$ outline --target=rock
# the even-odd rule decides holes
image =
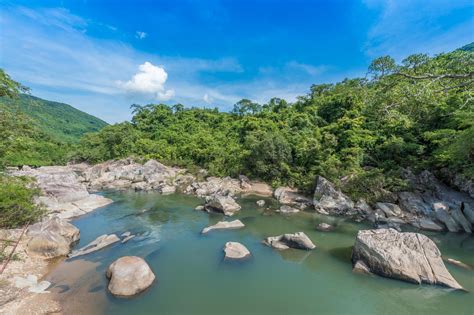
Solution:
[[[435,213],[436,218],[445,225],[450,232],[459,232],[461,228],[457,222],[452,218],[448,211],[448,206],[441,202],[438,202],[433,204],[433,208]]]
[[[354,206],[354,202],[340,191],[335,189],[334,185],[323,177],[318,175],[317,182],[314,194],[313,203],[315,208],[318,212],[334,214],[344,214],[347,212],[352,210]]]
[[[331,225],[326,223],[321,223],[317,225],[316,229],[320,231],[329,232],[327,231],[331,231],[335,228]]]
[[[204,234],[205,234],[213,230],[232,229],[237,229],[245,227],[245,225],[239,220],[235,220],[233,221],[221,221],[214,225],[204,228],[201,233]]]
[[[410,220],[410,224],[422,230],[440,232],[444,230],[444,228],[428,218],[423,217],[421,218],[416,218],[411,221]]]
[[[297,213],[301,210],[288,206],[284,205],[285,206],[282,206],[276,211],[284,214],[292,214]]]
[[[354,208],[360,212],[366,215],[370,215],[373,211],[373,210],[367,202],[363,199],[359,199],[359,201],[355,204]]]
[[[27,236],[30,238],[27,244],[27,250],[29,254],[46,258],[50,258],[68,255],[72,247],[80,238],[80,231],[76,227],[62,219],[55,216],[44,221],[34,224],[28,228]]]
[[[176,192],[176,187],[174,186],[166,185],[162,187],[161,190],[160,190],[162,194],[171,194]]]
[[[72,258],[80,256],[94,252],[120,241],[120,239],[117,235],[113,234],[109,235],[105,234],[100,236],[85,246],[79,249],[72,252],[69,256],[69,258]]]
[[[424,235],[416,233],[400,233],[392,229],[382,229],[378,230],[359,230],[353,250],[352,255],[352,260],[354,264],[358,261],[364,262],[371,272],[383,276],[420,284],[424,283],[444,286],[456,289],[463,289],[459,283],[454,279],[446,268],[442,260],[440,251],[436,246],[434,242]]]
[[[463,228],[466,233],[472,233],[471,226],[470,222],[467,220],[459,207],[452,208],[450,213],[452,218]]]
[[[154,274],[146,262],[142,258],[134,256],[126,256],[118,259],[109,266],[105,275],[110,279],[108,286],[109,291],[114,295],[119,296],[133,296],[147,289],[152,284],[155,279],[155,275]]]
[[[243,194],[248,195],[254,195],[258,196],[269,197],[273,195],[273,191],[270,185],[267,184],[262,182],[250,182],[250,186],[245,187],[245,188],[242,192]]]
[[[352,270],[354,273],[358,273],[363,274],[370,275],[372,274],[367,266],[363,261],[359,260],[354,264],[354,266]]]
[[[196,205],[195,210],[200,211],[206,210],[204,209],[206,208],[202,205],[198,205],[200,206],[197,206]]]
[[[402,212],[399,206],[395,204],[391,203],[384,203],[378,202],[377,204],[376,202],[376,207],[384,212],[387,217],[394,217],[399,216],[403,213]]]
[[[461,205],[461,209],[464,215],[469,221],[474,227],[474,208],[468,203],[464,203],[464,201]]]
[[[268,237],[262,242],[266,245],[278,249],[282,249],[282,250],[290,248],[303,249],[311,250],[316,247],[306,234],[302,232],[298,232],[293,234],[285,234],[273,237]]]
[[[123,244],[127,242],[135,237],[135,235],[130,235],[128,236],[127,236],[123,239],[122,239],[121,243]]]
[[[249,251],[245,246],[240,243],[236,242],[227,242],[224,247],[225,257],[227,259],[241,259],[249,257],[251,255]]]
[[[274,192],[274,196],[278,201],[280,203],[284,205],[306,204],[308,204],[307,205],[312,203],[310,199],[302,195],[298,194],[298,190],[287,187],[278,187]]]
[[[45,281],[38,282],[38,278],[34,275],[29,275],[25,278],[17,276],[13,276],[13,283],[16,288],[21,289],[28,288],[28,292],[35,293],[50,293],[46,290],[51,286],[51,282]]]
[[[432,211],[430,205],[423,200],[421,194],[412,192],[400,192],[398,195],[398,201],[401,208],[407,212],[414,214],[427,215],[431,215]]]
[[[231,197],[229,196],[214,195],[208,199],[205,206],[205,210],[209,212],[221,212],[225,214],[226,215],[231,216],[241,209],[240,205]]]
[[[259,200],[255,203],[260,207],[263,207],[265,205],[265,201],[263,200]]]
[[[131,232],[127,231],[123,233],[122,232],[121,237],[127,237],[131,235]]]
[[[447,258],[446,261],[458,267],[468,270],[472,270],[473,268],[473,267],[462,262],[461,261],[450,258]]]

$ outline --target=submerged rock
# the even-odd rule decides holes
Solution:
[[[221,221],[217,223],[214,225],[204,228],[201,233],[204,234],[205,234],[213,230],[232,229],[237,229],[245,227],[245,225],[239,220],[236,220],[232,221]]]
[[[458,267],[468,270],[472,270],[473,268],[473,267],[458,260],[453,259],[451,258],[447,258],[446,261]]]
[[[259,200],[255,203],[260,207],[263,207],[265,205],[265,201],[263,200]]]
[[[135,256],[126,256],[118,259],[109,266],[107,270],[106,275],[110,280],[108,287],[109,291],[114,295],[121,296],[133,296],[145,290],[152,284],[155,279],[155,275],[154,274],[146,262],[142,258]]]
[[[240,205],[231,197],[229,196],[214,195],[208,199],[205,206],[205,210],[209,212],[221,212],[225,214],[226,215],[231,216],[241,209]]]
[[[72,258],[80,256],[94,252],[113,244],[120,241],[120,239],[117,235],[113,234],[109,235],[105,234],[100,236],[93,241],[87,245],[79,249],[72,252],[69,256],[69,258]]]
[[[286,205],[282,205],[278,210],[275,211],[285,214],[292,214],[300,212],[300,210]]]
[[[266,245],[274,248],[283,250],[290,248],[302,249],[311,250],[316,247],[306,234],[302,232],[298,232],[293,234],[285,234],[277,236],[272,237],[268,237],[262,242]]]
[[[323,177],[319,175],[317,179],[317,184],[314,192],[313,203],[316,210],[324,214],[328,213],[333,214],[344,214],[353,209],[354,205],[353,201],[339,190],[336,189],[333,184]]]
[[[335,228],[331,225],[326,223],[322,223],[318,224],[316,228],[317,230],[326,232],[329,231],[331,231]]]
[[[66,221],[55,216],[44,221],[34,224],[28,228],[27,236],[30,238],[27,244],[27,249],[28,253],[45,258],[50,258],[68,255],[72,247],[80,238],[80,230]]]
[[[424,235],[416,233],[400,233],[393,229],[382,229],[378,230],[359,230],[352,254],[352,260],[355,265],[359,261],[364,263],[372,273],[387,277],[420,284],[424,283],[436,285],[440,285],[456,289],[463,289],[461,285],[454,279],[446,268],[442,260],[440,252],[434,242]]]
[[[236,242],[227,242],[224,247],[225,257],[227,259],[241,259],[251,256],[250,252],[245,246],[240,243]]]

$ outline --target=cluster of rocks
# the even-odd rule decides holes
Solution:
[[[467,194],[456,191],[437,180],[430,172],[425,171],[418,176],[409,173],[405,174],[410,186],[416,189],[412,191],[403,191],[397,194],[391,194],[390,201],[374,203],[373,208],[363,200],[353,201],[323,177],[318,177],[313,202],[316,211],[323,214],[352,216],[359,220],[368,220],[374,222],[379,228],[394,228],[399,229],[400,224],[408,224],[423,230],[437,231],[464,232],[471,233],[474,222],[474,199]]]

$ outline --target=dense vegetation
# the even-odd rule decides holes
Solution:
[[[34,222],[44,214],[44,210],[34,203],[34,198],[39,195],[39,190],[33,187],[32,179],[6,176],[1,171],[5,165],[20,159],[29,162],[38,160],[38,155],[41,150],[43,154],[51,154],[51,156],[42,157],[43,161],[46,159],[54,160],[53,156],[57,153],[52,146],[56,145],[45,137],[37,130],[32,129],[26,118],[21,113],[7,112],[0,110],[0,228],[13,228]],[[24,93],[28,89],[17,82],[12,80],[4,71],[0,69],[0,97],[4,97],[17,98],[20,91]],[[6,247],[2,247],[0,251],[0,260],[3,260],[3,249]],[[46,150],[43,145],[50,146],[50,150]],[[20,156],[25,153],[27,156]]]
[[[9,111],[20,111],[26,116],[30,118],[31,123],[38,129],[58,141],[71,143],[78,142],[81,136],[88,132],[93,132],[98,131],[108,124],[93,116],[76,109],[69,105],[61,103],[49,101],[26,94],[22,94],[16,98],[6,97],[0,98],[0,110]]]
[[[356,195],[396,188],[403,184],[399,179],[399,169],[408,167],[414,170],[446,168],[474,179],[474,53],[467,48],[432,57],[422,54],[412,55],[398,64],[388,56],[377,59],[370,65],[366,78],[347,79],[336,84],[313,85],[309,94],[299,97],[294,104],[275,98],[263,105],[247,100],[238,101],[231,113],[220,112],[216,109],[185,108],[179,104],[172,106],[162,105],[132,106],[134,115],[132,121],[106,127],[97,133],[86,135],[82,140],[77,158],[93,162],[97,162],[134,155],[158,159],[168,163],[186,166],[198,166],[206,168],[213,174],[222,176],[244,174],[269,181],[275,184],[288,184],[311,190],[316,175],[320,174],[336,181],[346,176],[346,189]]]

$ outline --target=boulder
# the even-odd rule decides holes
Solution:
[[[325,232],[331,231],[335,228],[331,225],[326,223],[321,223],[319,224],[318,224],[316,228],[317,230]]]
[[[300,212],[300,210],[286,205],[283,205],[276,211],[285,214],[292,214]]]
[[[410,221],[410,224],[421,230],[432,231],[440,232],[444,230],[445,230],[444,227],[436,223],[432,220],[428,218],[422,217],[420,218],[415,218]]]
[[[282,250],[290,248],[302,249],[311,250],[316,247],[306,234],[302,232],[298,232],[293,234],[285,234],[277,236],[272,237],[268,237],[262,242],[266,245],[278,249],[282,249]]]
[[[259,200],[255,203],[260,207],[263,207],[265,205],[265,201],[263,200]]]
[[[114,295],[119,296],[133,296],[147,289],[152,284],[155,279],[155,275],[146,262],[142,258],[135,256],[126,256],[118,259],[109,266],[106,272],[107,279],[110,279],[108,286],[109,291]]]
[[[399,206],[395,204],[391,203],[386,203],[378,202],[377,204],[376,202],[376,207],[384,212],[387,217],[394,217],[399,216],[403,213],[402,212]]]
[[[353,209],[354,205],[353,201],[339,190],[336,189],[333,184],[323,177],[318,175],[313,201],[314,206],[317,211],[324,213],[324,212],[332,214],[344,214]]]
[[[85,246],[77,250],[74,250],[69,256],[69,258],[72,258],[80,256],[94,252],[113,244],[120,241],[120,238],[115,234],[111,234],[109,235],[105,234],[100,236]]]
[[[243,245],[241,243],[235,242],[227,242],[225,245],[224,250],[226,259],[241,259],[249,257],[251,255],[249,250]]]
[[[441,254],[434,242],[424,235],[416,233],[400,233],[393,229],[380,229],[378,230],[362,230],[358,232],[352,254],[352,261],[355,265],[358,261],[362,261],[369,269],[373,273],[386,277],[402,280],[419,284],[424,283],[444,286],[455,289],[463,289],[461,285],[454,279],[446,268],[441,257]]]
[[[463,229],[466,233],[472,233],[471,227],[471,223],[468,221],[459,207],[456,207],[450,210],[452,211],[450,212],[451,216]]]
[[[373,211],[372,207],[363,199],[359,199],[355,205],[354,208],[361,213],[365,215],[370,215]]]
[[[209,212],[221,212],[225,214],[226,215],[231,216],[241,209],[240,205],[232,198],[233,197],[228,196],[215,195],[207,199],[207,201],[205,205],[205,210]]]
[[[472,205],[468,203],[463,202],[461,205],[461,209],[464,215],[469,221],[474,227],[474,209]]]
[[[211,226],[204,228],[201,233],[204,234],[205,234],[213,230],[232,229],[237,229],[245,227],[245,225],[239,220],[235,220],[233,221],[221,221]]]
[[[431,207],[428,203],[424,201],[421,194],[413,192],[405,192],[407,191],[398,193],[398,201],[401,208],[405,211],[413,214],[428,215],[432,213]]]
[[[310,199],[298,193],[297,189],[293,189],[288,187],[278,187],[274,192],[274,196],[278,201],[280,203],[284,205],[306,204],[307,205],[312,203]]]
[[[261,182],[250,182],[250,186],[245,187],[241,192],[247,195],[254,195],[258,196],[269,197],[273,195],[273,190],[271,186],[265,183]]]
[[[27,244],[27,249],[28,253],[45,258],[50,258],[68,255],[72,247],[80,238],[80,230],[66,221],[55,216],[54,216],[46,220],[33,225],[28,228],[27,236],[30,238]]]
[[[438,202],[433,204],[433,209],[435,213],[436,219],[443,223],[447,228],[449,232],[459,232],[461,228],[457,222],[452,218],[448,211],[448,209],[449,209],[447,205],[441,202]]]

